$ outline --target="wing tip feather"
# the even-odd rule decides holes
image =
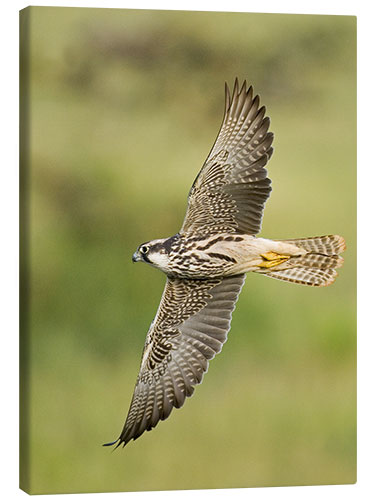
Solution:
[[[231,99],[229,87],[227,82],[225,80],[225,114],[229,111],[231,104]]]

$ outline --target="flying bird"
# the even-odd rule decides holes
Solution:
[[[270,277],[294,283],[319,287],[330,285],[337,276],[336,269],[342,265],[343,259],[339,254],[345,250],[345,240],[337,235],[284,240],[273,240],[255,237],[260,232],[264,206],[271,192],[271,183],[265,167],[272,154],[273,133],[269,131],[270,119],[265,116],[265,107],[260,105],[259,95],[254,96],[252,86],[247,88],[246,80],[240,88],[236,78],[232,95],[225,83],[225,109],[223,121],[217,138],[189,193],[187,211],[180,231],[171,237],[149,241],[140,245],[131,259],[135,262],[144,262],[161,270],[167,277],[159,307],[147,334],[133,396],[124,427],[118,439],[105,445],[123,445],[149,431],[170,415],[173,407],[180,408],[201,381],[208,368],[208,361],[221,351],[230,327],[232,313],[248,272],[252,271]]]

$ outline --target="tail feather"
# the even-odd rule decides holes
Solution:
[[[306,269],[299,267],[292,268],[278,271],[269,272],[265,275],[277,279],[294,283],[320,287],[323,286],[327,286],[333,283],[337,276],[337,271],[334,269],[316,270],[318,269]]]
[[[320,269],[322,270],[334,268],[334,269],[342,267],[344,260],[340,255],[328,255],[316,253],[309,253],[301,256],[291,257],[287,262],[288,267],[293,268],[308,268],[312,270],[316,269]]]
[[[327,255],[337,255],[342,252],[346,249],[345,241],[343,237],[338,235],[327,235],[325,236],[304,238],[298,239],[281,240],[284,242],[293,244],[297,246],[306,250],[310,253],[320,254]]]
[[[270,268],[265,274],[270,277],[290,282],[313,286],[327,286],[334,282],[337,275],[336,269],[343,265],[344,259],[338,254],[344,251],[346,247],[344,238],[337,235],[329,235],[320,237],[289,240],[284,240],[282,242],[291,243],[306,251],[303,255],[291,257],[279,267]]]

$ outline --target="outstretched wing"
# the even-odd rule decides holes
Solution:
[[[140,370],[126,421],[119,439],[109,445],[117,443],[125,445],[132,439],[136,439],[146,430],[151,430],[159,421],[167,418],[173,407],[180,408],[187,397],[193,394],[194,386],[200,383],[208,367],[208,361],[220,351],[230,328],[231,316],[246,276],[242,274],[237,276],[207,280],[185,280],[168,277],[158,311],[147,335],[142,357]]]
[[[253,88],[246,89],[246,80],[239,91],[237,78],[231,98],[227,84],[225,84],[225,112],[223,122],[216,141],[206,161],[194,182],[189,194],[187,211],[180,234],[204,233],[237,232],[255,234],[260,231],[264,205],[271,192],[271,181],[267,176],[265,166],[272,154],[273,133],[268,132],[270,121],[265,115],[265,106],[259,107],[259,96],[253,97]]]

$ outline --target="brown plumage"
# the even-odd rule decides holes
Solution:
[[[265,202],[272,191],[265,167],[272,154],[273,133],[269,132],[270,119],[265,116],[265,107],[259,105],[259,96],[253,96],[252,86],[248,90],[245,81],[240,89],[236,78],[232,98],[225,84],[225,114],[218,136],[208,157],[192,186],[189,194],[187,211],[181,230],[175,236],[143,243],[133,255],[133,261],[143,261],[163,271],[168,277],[156,316],[147,334],[140,369],[126,422],[119,438],[109,445],[126,444],[168,417],[173,407],[179,408],[194,391],[194,386],[200,383],[211,359],[220,351],[230,328],[231,316],[245,279],[245,273],[252,271],[277,279],[312,286],[326,286],[333,282],[343,261],[339,254],[345,250],[344,238],[336,235],[290,240],[272,240],[254,237],[260,230]]]

